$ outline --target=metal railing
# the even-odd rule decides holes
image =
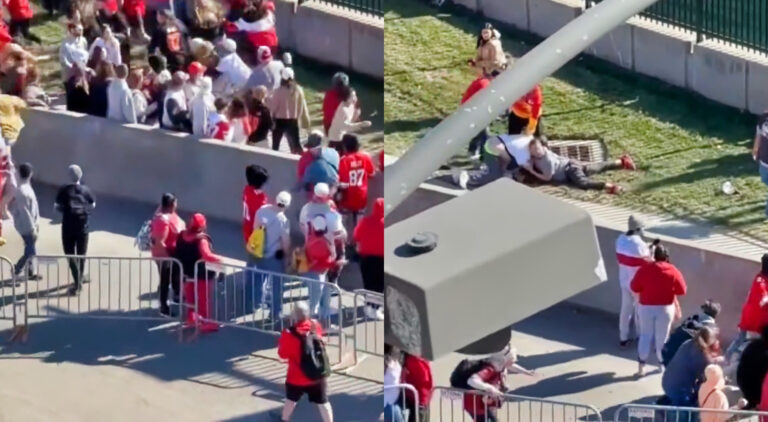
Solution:
[[[371,318],[364,312],[360,315],[358,315],[360,309],[364,309],[369,304],[383,306],[384,294],[362,289],[353,290],[354,295],[352,311],[354,312],[353,319],[354,353],[354,363],[358,363],[358,352],[381,357],[384,357],[384,321],[375,318]]]
[[[745,48],[762,52],[768,52],[768,3],[764,0],[660,0],[643,11],[640,16],[649,19],[691,31],[696,35],[697,43],[706,39],[715,39],[735,44]],[[586,6],[589,7],[603,0],[586,0]]]
[[[199,329],[209,324],[246,329],[276,335],[289,328],[291,323],[289,319],[292,304],[299,301],[307,301],[315,317],[321,324],[324,330],[326,345],[329,346],[329,355],[335,355],[330,348],[338,349],[337,359],[330,358],[332,366],[341,363],[343,358],[345,341],[343,314],[342,292],[336,284],[314,280],[309,278],[286,274],[264,271],[239,265],[221,264],[211,264],[199,260],[195,267],[195,276],[192,280],[186,279],[182,290],[186,291],[185,320]]]
[[[559,401],[506,394],[496,397],[481,392],[451,388],[437,387],[433,393],[430,414],[436,416],[436,420],[456,422],[472,421],[539,422],[553,422],[602,421],[600,410],[592,406]]]
[[[409,395],[414,398],[415,402],[418,402],[418,392],[412,385],[406,384],[396,384],[394,385],[387,385],[383,386],[384,393],[385,407],[383,415],[384,422],[406,421],[411,420],[415,422],[419,422],[419,412],[415,413],[413,418],[410,418],[409,411],[401,405],[406,402],[406,397]],[[393,404],[387,393],[395,390],[397,391],[397,397]],[[387,408],[388,404],[392,405],[388,408]]]
[[[67,317],[142,320],[165,320],[160,313],[158,293],[162,278],[168,283],[168,300],[172,310],[183,300],[183,291],[174,292],[174,280],[178,280],[181,274],[181,264],[177,260],[170,258],[114,257],[61,255],[34,256],[28,263],[26,269],[39,276],[39,281],[22,277],[18,280],[24,300],[24,325],[28,325],[28,318],[63,318]],[[76,273],[82,281],[79,293],[69,291],[75,284]]]
[[[760,422],[768,420],[768,412],[743,411],[739,410],[720,410],[651,405],[629,404],[620,407],[616,410],[614,421],[617,422],[700,422],[702,415],[707,415],[714,420],[723,421]]]
[[[15,275],[15,265],[6,257],[0,256],[0,319],[12,321],[14,328],[17,323],[17,307],[23,297],[23,290],[17,289],[18,281]]]
[[[339,6],[378,17],[383,17],[384,13],[383,6],[385,0],[316,0],[317,2],[337,6]]]

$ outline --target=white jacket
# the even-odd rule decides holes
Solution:
[[[124,79],[114,78],[109,84],[107,94],[108,103],[107,114],[107,118],[113,120],[123,123],[132,123],[134,124],[138,122],[132,92]]]
[[[650,256],[650,249],[640,235],[634,234],[628,237],[625,232],[617,238],[616,245],[616,251],[619,270],[619,280],[621,288],[629,289],[630,284],[640,266],[642,266]]]

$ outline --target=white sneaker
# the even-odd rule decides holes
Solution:
[[[334,324],[329,324],[329,325],[325,330],[326,333],[329,334],[337,334],[340,332],[339,327],[338,325]]]
[[[469,175],[467,171],[465,170],[461,170],[460,172],[456,173],[453,174],[453,180],[455,184],[456,184],[463,189],[466,190],[469,179]]]
[[[374,308],[371,306],[366,306],[364,310],[364,313],[367,318],[371,320],[375,320],[379,321],[383,320],[383,312],[380,308],[378,309]]]
[[[292,66],[292,56],[289,52],[285,52],[282,56],[282,60],[284,64],[284,65],[289,67]]]

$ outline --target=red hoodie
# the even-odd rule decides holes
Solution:
[[[471,98],[475,94],[489,85],[490,85],[490,79],[484,76],[482,76],[472,81],[466,90],[461,100],[461,104],[463,104]]]
[[[28,0],[3,0],[3,4],[8,8],[10,16],[12,21],[23,21],[27,20],[32,19],[34,14],[32,9]]]
[[[326,91],[324,97],[322,105],[323,117],[323,125],[326,136],[327,136],[334,117],[336,111],[338,107],[341,103],[341,99],[335,89],[331,89]]]
[[[429,406],[434,384],[430,364],[429,362],[419,357],[411,355],[406,355],[403,366],[402,377],[402,383],[411,385],[417,390],[420,405],[425,406]],[[407,397],[412,401],[412,394],[406,393]]]
[[[242,200],[243,206],[243,217],[242,230],[245,243],[247,243],[254,228],[254,217],[257,210],[267,203],[267,197],[264,192],[249,185],[246,185],[243,190]]]
[[[768,323],[768,307],[761,306],[762,302],[768,299],[768,281],[761,273],[755,276],[746,301],[742,309],[741,319],[738,328],[744,331],[760,333],[765,323]]]
[[[322,380],[311,380],[304,375],[301,369],[301,364],[302,346],[300,340],[287,329],[282,332],[278,342],[278,357],[288,360],[288,365],[286,379],[286,383],[295,386],[307,386],[319,383]],[[300,334],[304,334],[308,333],[314,324],[316,333],[319,337],[323,337],[323,330],[321,324],[315,320],[307,320],[299,322],[296,326],[296,331]]]
[[[684,278],[678,269],[668,262],[654,262],[646,264],[639,269],[630,283],[631,290],[639,295],[639,302],[641,305],[658,306],[664,306],[673,304],[675,300],[676,296],[681,296],[686,294],[687,288]]]
[[[363,256],[379,256],[383,257],[384,253],[384,198],[377,198],[375,202],[371,213],[360,220],[354,231],[354,239],[357,244],[358,253]]]

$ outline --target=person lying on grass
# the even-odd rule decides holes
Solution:
[[[603,190],[611,194],[619,194],[623,192],[623,188],[616,184],[593,180],[589,176],[606,171],[621,169],[633,171],[636,167],[631,157],[625,153],[620,159],[594,163],[582,163],[559,155],[551,151],[547,146],[545,137],[533,137],[529,144],[530,160],[521,166],[537,178],[545,182],[563,183],[586,190]]]

